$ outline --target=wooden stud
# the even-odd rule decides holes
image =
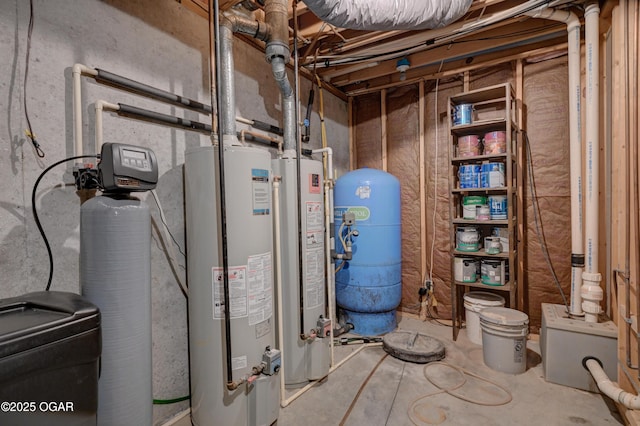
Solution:
[[[426,199],[425,176],[425,92],[424,81],[419,81],[419,90],[419,176],[420,182],[419,186],[420,196],[420,226],[421,232],[420,236],[421,258],[421,276],[424,281],[427,273],[427,261],[426,234],[427,230],[426,219]]]
[[[465,71],[463,75],[463,91],[466,92],[470,91],[470,75],[469,71]]]
[[[387,155],[387,125],[386,102],[386,89],[381,90],[381,145],[382,167],[383,171],[387,171],[388,160]]]
[[[516,60],[516,74],[515,78],[516,86],[516,117],[519,130],[517,137],[516,156],[517,154],[516,172],[517,188],[516,211],[518,222],[516,240],[518,257],[517,272],[517,306],[519,310],[525,311],[525,279],[524,275],[525,267],[525,262],[524,255],[526,248],[525,234],[524,205],[524,188],[525,188],[523,168],[525,159],[524,148],[524,141],[522,131],[524,127],[523,100],[524,95],[523,80],[523,64],[522,59]]]
[[[357,154],[356,149],[356,123],[354,122],[353,97],[348,97],[348,117],[349,139],[349,166],[350,170],[355,170],[357,163],[356,158],[355,158]]]

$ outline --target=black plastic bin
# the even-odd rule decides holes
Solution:
[[[96,425],[97,419],[99,360],[101,352],[100,315],[98,308],[79,295],[65,292],[43,292],[24,294],[18,297],[0,300],[0,425],[57,426]]]

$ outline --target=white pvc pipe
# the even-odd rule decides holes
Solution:
[[[597,360],[593,359],[588,359],[585,364],[601,392],[606,395],[614,401],[623,405],[629,409],[636,410],[640,409],[640,396],[634,395],[623,390],[615,384],[609,379]]]
[[[72,66],[73,86],[73,104],[74,126],[74,155],[78,156],[83,155],[83,146],[82,133],[83,129],[82,116],[82,108],[81,104],[82,100],[81,91],[81,75],[84,74],[90,75],[96,77],[98,74],[97,70],[93,69],[81,64],[77,63]]]
[[[273,182],[273,201],[274,239],[275,262],[276,268],[276,282],[277,320],[277,329],[279,344],[281,348],[281,367],[279,372],[280,378],[280,403],[283,408],[289,404],[283,405],[286,402],[285,397],[285,354],[283,341],[284,337],[283,318],[283,306],[281,259],[282,255],[281,251],[280,208],[280,197],[279,193],[280,181],[280,177],[274,177]]]
[[[290,397],[286,399],[281,399],[281,407],[284,408],[311,388],[322,381],[325,378],[364,349],[369,347],[380,346],[383,344],[381,343],[371,343],[367,344],[364,344],[350,354],[342,360],[336,365],[330,369],[328,374],[320,379],[311,382]],[[281,388],[281,392],[284,392]],[[284,396],[284,393],[280,394]]]
[[[331,252],[331,240],[332,236],[331,217],[333,210],[331,204],[332,195],[331,193],[333,184],[332,180],[333,172],[332,147],[323,148],[312,150],[312,153],[322,153],[327,155],[327,176],[325,176],[324,189],[325,221],[325,246],[326,284],[328,307],[328,314],[331,321],[330,334],[330,353],[331,358],[330,365],[334,366],[334,337],[333,333],[335,322],[333,293],[332,278],[334,274],[334,270]]]
[[[585,157],[586,163],[585,214],[585,270],[582,275],[581,297],[583,301],[582,308],[585,313],[585,322],[597,322],[598,315],[601,311],[600,302],[603,298],[603,292],[600,286],[601,275],[598,271],[598,264],[599,200],[599,74],[599,14],[600,10],[597,3],[591,3],[586,7],[585,14],[586,83],[586,121],[585,125],[586,147]]]
[[[100,153],[103,142],[103,111],[106,110],[117,111],[120,109],[119,105],[115,104],[102,100],[97,100],[94,105],[95,109],[95,145],[96,153]]]
[[[567,24],[568,40],[569,118],[570,172],[571,200],[571,256],[572,260],[571,283],[571,293],[570,314],[577,316],[582,315],[580,288],[582,281],[582,272],[584,265],[584,251],[582,229],[582,166],[580,80],[580,20],[575,14],[569,11],[551,9],[543,7],[527,13],[529,16],[563,22]]]

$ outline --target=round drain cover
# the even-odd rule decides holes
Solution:
[[[445,348],[443,343],[436,339],[427,335],[413,331],[395,331],[385,335],[383,339],[383,347],[386,352],[395,357],[405,361],[417,363],[427,363],[444,359],[445,355]]]

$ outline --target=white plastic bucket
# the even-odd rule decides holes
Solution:
[[[483,359],[487,366],[495,370],[511,374],[518,374],[526,371],[526,344],[529,320],[525,313],[512,309],[501,307],[485,308],[480,314],[480,326],[482,330]]]
[[[505,304],[505,300],[502,296],[487,292],[476,291],[474,292],[465,293],[463,297],[464,301],[466,324],[466,329],[467,335],[470,341],[475,344],[482,345],[482,331],[480,327],[479,314],[482,311],[487,308],[494,307],[503,307]]]

